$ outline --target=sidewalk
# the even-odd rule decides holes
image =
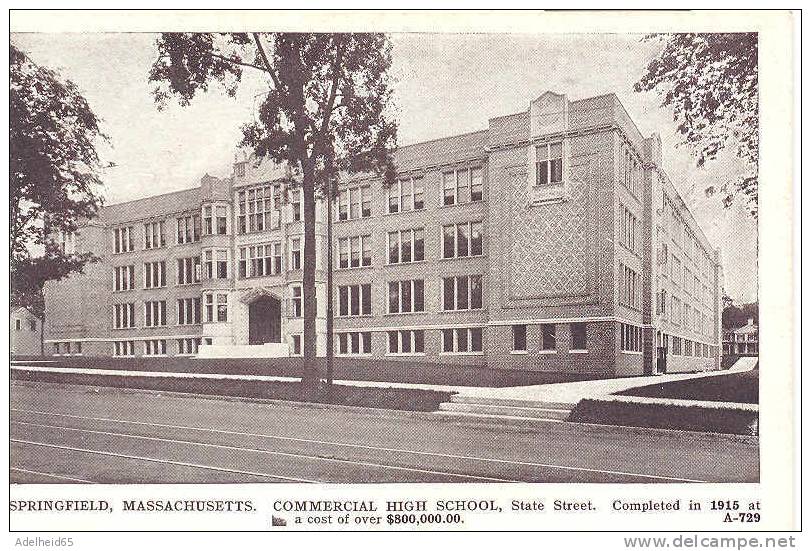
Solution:
[[[757,363],[757,358],[741,358],[733,367],[727,370],[695,373],[669,374],[650,376],[608,379],[516,387],[494,388],[483,388],[457,387],[460,396],[532,401],[575,405],[584,398],[591,398],[603,396],[641,386],[690,379],[723,375],[738,372],[751,371]]]

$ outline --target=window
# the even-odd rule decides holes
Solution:
[[[371,235],[363,235],[354,237],[340,238],[338,241],[338,269],[353,268],[363,266],[370,266],[372,262],[371,253]]]
[[[301,270],[301,240],[298,238],[294,238],[291,240],[290,251],[291,256],[290,269],[293,270]]]
[[[388,331],[388,355],[407,355],[424,354],[424,330],[398,330],[398,331]]]
[[[228,293],[207,293],[204,295],[205,309],[205,321],[208,323],[222,322],[223,323],[228,321]]]
[[[371,354],[371,332],[341,332],[337,333],[339,349],[338,352],[339,355],[350,355]]]
[[[302,218],[302,212],[301,189],[289,189],[289,195],[292,213],[292,221],[300,221]]]
[[[134,228],[130,226],[128,227],[123,227],[114,229],[114,253],[118,254],[119,253],[129,252],[134,250]]]
[[[20,332],[22,324],[20,319],[16,319],[15,322],[15,330]]]
[[[77,355],[82,355],[82,342],[78,341],[73,343],[74,345],[74,354]]]
[[[113,308],[114,309],[113,328],[117,329],[130,328],[135,328],[135,303],[124,303],[122,304],[115,304]]]
[[[450,225],[443,226],[443,258],[449,258],[475,256],[479,256],[483,254],[482,241],[482,221],[473,222]]]
[[[442,178],[443,186],[443,192],[442,205],[447,206],[482,201],[483,197],[483,179],[482,170],[479,166],[475,168],[469,168],[459,169],[443,172]]]
[[[620,347],[622,351],[629,352],[642,352],[642,328],[624,323],[620,323]]]
[[[640,309],[641,293],[640,276],[635,271],[619,262],[619,304],[636,309]]]
[[[114,268],[114,290],[117,291],[134,290],[134,265],[130,265],[128,266],[119,266]]]
[[[563,168],[563,145],[561,141],[536,146],[536,185],[539,186],[561,184],[563,180],[562,176]]]
[[[154,340],[148,340],[144,341],[144,356],[162,356],[166,355],[166,339],[156,339]]]
[[[340,191],[338,199],[338,220],[347,220],[361,218],[366,218],[371,216],[371,191],[369,186],[348,188]]]
[[[389,298],[388,303],[388,313],[397,313],[420,312],[424,312],[424,280],[405,280],[401,281],[393,281],[388,283]]]
[[[185,244],[200,241],[202,232],[201,223],[201,219],[199,214],[195,214],[177,218],[177,244]]]
[[[281,189],[279,184],[267,185],[241,191],[237,195],[237,232],[241,234],[264,231],[271,229],[278,229],[281,225]]]
[[[641,184],[642,176],[641,172],[642,164],[629,149],[623,147],[623,184],[631,193],[635,198],[640,198]]]
[[[203,262],[205,275],[206,279],[228,279],[228,249],[207,249],[202,252],[204,258]]]
[[[276,243],[244,247],[240,247],[240,257],[238,265],[239,275],[240,278],[267,276],[281,274],[281,242]]]
[[[662,288],[657,294],[657,306],[656,311],[657,315],[666,315],[666,306],[667,302],[666,297],[666,291]]]
[[[413,229],[388,232],[387,235],[388,260],[390,264],[406,263],[420,261],[424,261],[424,228]]]
[[[213,206],[205,206],[203,209],[203,213],[204,235],[213,235],[214,231],[213,228]]]
[[[158,221],[144,224],[144,249],[151,249],[163,247],[166,247],[165,231],[165,225],[164,221]]]
[[[165,326],[167,325],[166,308],[166,303],[165,299],[160,301],[148,301],[144,302],[144,327],[152,327]]]
[[[339,303],[338,316],[344,317],[348,316],[371,315],[371,284],[367,284],[340,286],[338,288]]]
[[[37,321],[32,319],[30,320],[29,321],[29,325],[30,331],[36,331],[37,329]]]
[[[178,258],[177,261],[177,285],[186,285],[200,282],[201,270],[201,263],[199,255],[194,257]]]
[[[622,217],[620,221],[620,244],[633,252],[637,253],[637,237],[639,225],[638,220],[630,210],[626,206],[621,206]]]
[[[556,324],[543,324],[541,327],[541,351],[556,351]]]
[[[483,328],[468,328],[446,329],[441,330],[442,336],[442,353],[481,353],[483,349]]]
[[[201,342],[201,338],[182,338],[177,340],[178,355],[193,355],[198,353]]]
[[[518,352],[527,352],[527,325],[512,325],[513,347],[513,351]]]
[[[135,356],[135,345],[134,341],[129,341],[114,341],[114,350],[113,352],[114,356]]]
[[[159,261],[157,262],[149,262],[144,264],[144,289],[150,289],[164,287],[166,286],[166,265],[165,261]]]
[[[570,323],[571,342],[571,346],[570,350],[575,351],[583,351],[587,350],[586,327],[586,323]]]
[[[292,317],[302,317],[303,313],[303,305],[302,286],[292,286],[292,298],[291,302],[292,308]]]
[[[387,212],[390,214],[415,210],[420,210],[424,209],[424,184],[422,178],[408,178],[399,180],[386,190],[388,208]]]
[[[292,340],[292,349],[293,347],[292,354],[294,356],[302,356],[302,335],[297,334],[291,336]]]
[[[70,254],[74,254],[76,251],[75,243],[76,245],[75,233],[71,232],[60,231],[59,233],[58,244],[60,249],[63,253]]]
[[[459,276],[443,278],[443,310],[448,311],[458,310],[481,309],[483,304],[482,301],[482,275],[467,275],[465,276]]]
[[[228,226],[227,221],[227,207],[223,205],[219,205],[215,207],[216,221],[216,227],[218,235],[226,235]]]
[[[200,324],[201,320],[201,306],[199,297],[192,298],[187,298],[177,299],[177,321],[178,325],[191,325]]]

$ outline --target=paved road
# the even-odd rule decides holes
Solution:
[[[448,420],[425,414],[410,416],[382,411],[372,412],[290,404],[257,403],[145,391],[13,381],[11,397],[11,481],[15,483],[180,483],[290,482],[643,482],[757,482],[759,467],[757,439],[742,437],[550,422],[531,429]]]

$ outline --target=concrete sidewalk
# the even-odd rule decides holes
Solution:
[[[740,358],[732,368],[725,370],[695,373],[669,374],[650,376],[607,379],[515,387],[489,388],[456,387],[460,397],[483,398],[530,401],[536,402],[575,405],[583,399],[603,396],[641,386],[691,379],[723,375],[731,373],[751,371],[757,363],[757,358]]]

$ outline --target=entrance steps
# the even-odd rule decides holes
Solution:
[[[441,403],[438,414],[467,419],[477,419],[489,421],[496,421],[500,419],[510,424],[533,424],[539,421],[565,421],[576,404],[571,403],[551,402],[479,396],[459,395],[452,395],[450,402]]]

